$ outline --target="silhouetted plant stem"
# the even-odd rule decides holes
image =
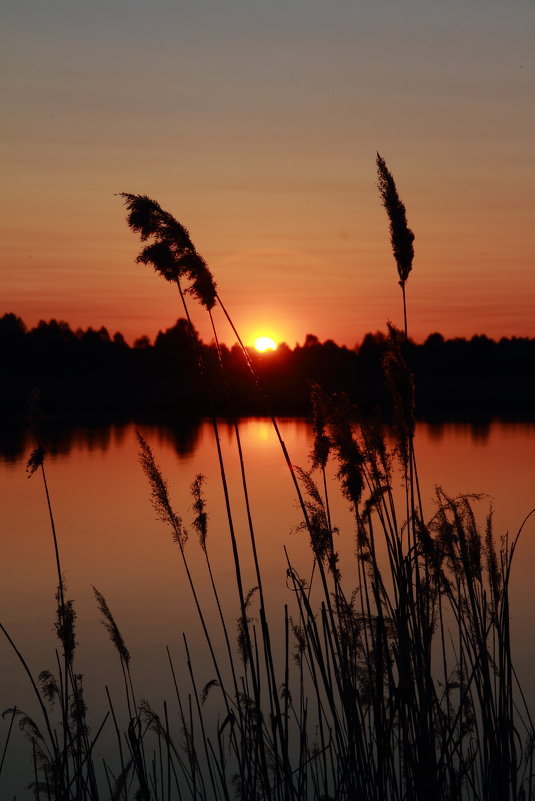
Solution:
[[[255,668],[252,648],[247,620],[247,613],[241,573],[241,568],[235,533],[225,468],[221,447],[217,420],[212,410],[211,421],[214,434],[224,497],[234,562],[236,579],[245,639],[247,657],[247,663],[250,668],[256,705],[260,708],[260,692],[258,679]],[[201,375],[205,377],[204,364],[195,339],[194,330],[189,311],[179,279],[177,278],[176,283],[192,335],[192,339]],[[263,740],[260,736],[264,780],[268,783],[268,777],[267,764],[263,746]]]
[[[121,771],[121,775],[125,773],[125,767],[121,736],[111,697],[108,686],[106,686],[105,689],[114,727],[116,734],[119,752]],[[121,794],[124,800],[127,801],[126,788],[123,786]]]
[[[36,747],[35,738],[32,737],[31,741],[32,745],[32,760],[34,781],[34,785],[36,789],[36,801],[40,801],[39,780],[38,774],[37,763]],[[16,801],[16,796],[14,800]]]
[[[4,763],[10,739],[14,720],[17,713],[17,709],[15,705],[12,711],[10,721],[6,738],[0,761],[0,777]]]
[[[195,768],[194,755],[192,749],[192,745],[189,736],[186,736],[184,748],[187,754],[189,765],[189,774],[179,759],[184,775],[188,783],[188,788],[192,796],[197,797],[194,791],[195,783]],[[167,654],[179,709],[179,713],[182,730],[186,735],[187,727],[181,696],[171,655],[168,647],[165,648]]]
[[[301,509],[308,528],[310,531],[310,523],[306,507],[295,473],[294,468],[289,456],[285,443],[283,439],[276,419],[272,411],[268,396],[262,388],[258,374],[243,342],[230,316],[222,302],[220,296],[216,293],[216,298],[236,337],[241,350],[245,358],[248,367],[254,379],[261,396],[266,406],[267,411],[273,426],[291,476]]]
[[[58,580],[59,601],[62,617],[64,614],[65,607],[64,592],[64,583],[61,568],[58,543],[54,518],[44,465],[42,462],[40,466],[41,475],[45,492],[53,540]]]
[[[314,535],[308,512],[294,469],[276,419],[271,409],[269,399],[261,385],[260,379],[244,344],[237,330],[218,293],[216,291],[216,298],[224,313],[237,339],[247,364],[265,404],[284,456],[286,464],[289,470],[306,526],[313,541]],[[340,649],[337,629],[335,624],[330,595],[323,565],[319,559],[318,566],[331,622],[331,626],[338,650]]]
[[[406,297],[405,282],[402,282],[401,284],[403,304],[403,311],[404,329],[405,341],[408,342],[408,329],[407,310]]]
[[[240,468],[242,487],[245,503],[248,526],[260,599],[260,618],[268,676],[270,687],[269,697],[275,705],[274,716],[282,745],[282,756],[284,772],[286,778],[284,786],[286,791],[290,793],[291,781],[291,771],[288,759],[288,740],[283,728],[280,704],[277,689],[271,644],[262,578],[258,556],[253,522],[243,453],[239,428],[237,419],[233,416],[232,420],[238,453]],[[209,314],[220,366],[227,393],[227,397],[230,402],[230,392],[224,371],[219,340],[212,313],[209,308]]]
[[[228,629],[222,609],[217,588],[215,582],[207,547],[202,549],[204,554],[211,585],[219,616],[221,623],[229,660],[229,665],[231,669],[232,679],[236,698],[238,695],[238,687],[233,654],[228,633]]]
[[[36,697],[44,719],[52,751],[48,750],[48,756],[52,759],[59,757],[56,749],[56,742],[47,710],[43,702],[38,688],[32,673],[28,665],[21,652],[19,651],[4,625],[0,622],[0,628],[15,653],[29,680],[32,688]]]
[[[214,777],[211,757],[209,751],[203,716],[197,688],[186,636],[183,633],[183,638],[187,659],[187,665],[194,693],[195,700],[200,726],[207,766],[210,778],[210,781],[215,798],[219,797]],[[223,782],[222,788],[225,799],[229,800],[228,790]]]
[[[58,543],[55,523],[49,491],[43,461],[41,461],[40,468],[46,499],[53,540],[55,557],[58,579],[58,602],[59,606],[58,611],[60,636],[67,637],[67,623],[66,608],[64,592],[64,582],[61,567]],[[68,769],[67,758],[67,750],[68,740],[70,733],[68,723],[69,693],[69,665],[70,661],[65,639],[62,642],[64,654],[64,682],[62,711],[63,715],[63,736],[64,748],[63,757],[65,768]]]

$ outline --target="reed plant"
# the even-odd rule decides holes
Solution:
[[[31,738],[35,764],[34,797],[65,801],[103,798],[166,801],[176,799],[297,801],[339,799],[370,801],[523,801],[535,798],[534,726],[514,669],[510,631],[509,588],[512,562],[518,540],[533,511],[513,536],[495,536],[492,514],[479,515],[480,496],[452,497],[438,487],[433,508],[426,510],[421,496],[415,446],[414,389],[408,357],[407,280],[412,269],[414,237],[392,175],[381,155],[377,155],[378,189],[389,220],[391,242],[402,292],[403,331],[390,325],[384,367],[391,391],[394,414],[391,436],[377,413],[364,419],[345,397],[331,397],[318,386],[311,387],[314,437],[309,468],[297,467],[291,459],[251,356],[222,302],[210,270],[194,246],[187,229],[147,196],[124,194],[130,228],[146,243],[138,258],[176,286],[190,326],[190,298],[199,302],[209,316],[217,348],[221,337],[211,310],[218,304],[236,337],[246,364],[271,419],[303,518],[300,528],[311,544],[311,570],[302,577],[286,553],[289,599],[281,628],[268,608],[238,420],[232,416],[233,400],[220,357],[221,375],[234,428],[249,545],[246,554],[240,546],[216,413],[210,415],[225,503],[230,553],[234,567],[238,621],[225,618],[211,558],[210,527],[201,474],[194,477],[191,492],[197,547],[172,504],[170,488],[147,441],[139,435],[139,459],[149,485],[152,505],[174,540],[209,654],[214,677],[202,687],[185,636],[186,674],[179,679],[168,649],[169,666],[175,689],[175,714],[165,704],[159,713],[135,693],[128,649],[103,594],[95,590],[97,604],[121,665],[128,720],[121,724],[108,692],[109,710],[95,737],[89,736],[81,680],[74,668],[74,606],[67,599],[42,452],[38,446],[30,461],[30,471],[40,470],[45,487],[58,573],[58,636],[63,647],[57,677],[41,673],[40,686],[19,653],[40,705],[44,724],[22,718]],[[326,476],[335,469],[339,488],[353,514],[354,563],[342,564],[336,547],[339,534],[332,521],[332,484]],[[189,549],[200,547],[218,617],[209,620],[190,564]],[[104,790],[94,746],[104,723],[116,731],[117,755],[104,761]],[[252,557],[255,585],[247,588],[244,562]],[[44,702],[47,697],[59,704],[59,729]],[[220,709],[216,724],[207,711],[207,697]],[[196,355],[200,374],[206,376],[201,349]],[[11,723],[22,713],[15,707],[7,712]],[[402,479],[401,500],[394,490]]]

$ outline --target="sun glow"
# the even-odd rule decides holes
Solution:
[[[264,352],[268,350],[276,350],[277,345],[273,339],[269,337],[265,336],[261,336],[255,340],[254,345],[255,349],[260,352]]]

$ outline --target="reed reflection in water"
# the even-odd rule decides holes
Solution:
[[[100,620],[91,588],[93,584],[106,596],[133,656],[133,669],[140,695],[157,704],[173,694],[165,649],[168,644],[179,665],[183,661],[181,633],[186,631],[201,685],[213,678],[176,547],[167,531],[157,520],[149,502],[146,481],[137,460],[135,425],[49,431],[47,469],[67,586],[78,613],[79,667],[85,674],[89,704],[105,705],[104,686],[119,687],[121,679],[116,659]],[[54,665],[54,594],[57,582],[42,485],[37,480],[28,481],[24,469],[32,444],[22,439],[17,448],[10,446],[0,465],[2,493],[1,520],[4,571],[0,588],[0,617],[35,672]],[[417,426],[416,445],[424,503],[430,515],[435,484],[443,486],[448,493],[487,492],[480,511],[484,517],[492,500],[497,533],[515,533],[528,511],[535,505],[533,457],[535,450],[535,425],[493,423],[484,428],[455,424]],[[267,609],[275,625],[282,624],[284,604],[292,601],[286,582],[285,546],[302,576],[310,574],[311,557],[306,535],[292,533],[301,521],[292,486],[269,420],[245,418],[240,425],[259,552],[267,594]],[[179,429],[168,426],[138,425],[139,430],[150,444],[169,484],[174,505],[188,529],[193,515],[189,488],[196,473],[206,475],[209,547],[226,617],[236,620],[239,612],[223,498],[211,426],[205,422]],[[521,539],[513,569],[511,592],[513,641],[516,664],[531,706],[535,699],[534,586],[535,532],[532,524]],[[222,446],[236,515],[237,533],[242,553],[251,555],[232,426],[221,423]],[[15,705],[35,710],[26,679],[6,642],[0,642],[2,677],[0,709]],[[332,507],[333,524],[339,528],[338,544],[345,583],[353,585],[354,520],[345,500],[338,496]],[[307,468],[312,428],[305,420],[283,420],[280,427],[293,463]],[[187,547],[196,586],[207,588],[202,603],[209,619],[216,615],[199,546],[191,534]],[[255,583],[251,556],[244,559],[245,585],[251,588]],[[12,749],[13,766],[28,756]],[[328,474],[334,479],[337,467],[331,466]]]

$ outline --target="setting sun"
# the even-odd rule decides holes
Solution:
[[[269,350],[276,350],[277,345],[273,339],[269,337],[263,336],[256,339],[254,345],[255,349],[261,352]]]

